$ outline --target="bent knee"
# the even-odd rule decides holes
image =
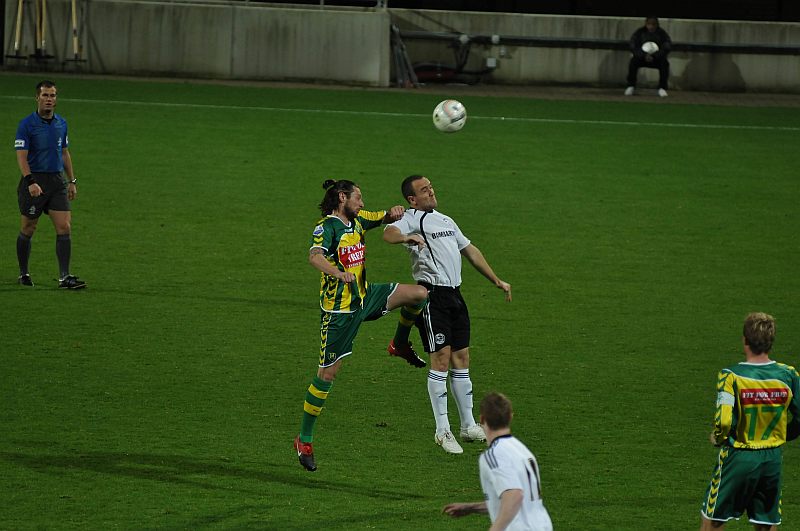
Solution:
[[[424,301],[428,298],[428,290],[424,287],[420,285],[416,285],[412,294],[414,298],[414,303],[420,303]]]

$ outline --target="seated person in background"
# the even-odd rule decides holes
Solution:
[[[627,97],[633,95],[635,91],[638,69],[642,67],[659,69],[659,82],[658,95],[666,98],[669,73],[669,64],[667,57],[671,50],[671,39],[667,32],[661,28],[657,17],[647,17],[644,26],[636,30],[630,38],[630,48],[633,55],[630,60],[627,81],[627,87],[624,93]],[[649,53],[642,48],[645,43],[654,43],[656,47],[648,44],[654,51]]]

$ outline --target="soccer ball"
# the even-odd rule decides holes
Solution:
[[[464,127],[467,117],[467,113],[463,104],[457,100],[450,99],[440,102],[434,109],[432,118],[435,126],[439,131],[450,133],[459,131]]]
[[[647,54],[653,54],[659,51],[659,47],[656,42],[648,41],[642,44],[642,51],[646,53]]]

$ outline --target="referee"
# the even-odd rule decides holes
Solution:
[[[460,419],[460,438],[465,442],[487,440],[484,431],[474,420],[472,385],[469,373],[470,320],[467,306],[460,292],[462,256],[478,271],[498,288],[504,290],[506,301],[511,301],[511,285],[498,278],[479,249],[470,242],[451,218],[435,210],[438,205],[434,190],[428,178],[414,174],[403,181],[400,189],[410,206],[402,218],[386,227],[383,237],[387,243],[406,245],[411,257],[413,278],[429,290],[429,302],[416,321],[425,351],[431,354],[427,385],[436,424],[434,441],[448,453],[459,454],[464,451],[451,433],[448,417],[447,382],[449,376],[451,390],[458,408]],[[406,325],[401,314],[398,330]]]
[[[34,286],[29,270],[29,259],[31,251],[31,241],[42,213],[49,214],[56,230],[56,253],[60,270],[58,288],[79,289],[86,287],[86,283],[70,273],[71,241],[71,220],[70,201],[76,198],[76,182],[69,150],[67,123],[64,118],[54,112],[57,101],[57,89],[54,82],[45,80],[36,85],[37,111],[20,121],[15,140],[15,147],[18,165],[22,176],[18,186],[18,200],[21,216],[21,227],[17,242],[17,252],[20,274],[18,283],[25,286]]]

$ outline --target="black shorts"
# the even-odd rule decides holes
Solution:
[[[21,214],[31,219],[36,219],[43,213],[48,214],[50,210],[59,211],[70,211],[71,207],[67,195],[67,182],[61,173],[32,173],[33,181],[42,188],[42,195],[32,198],[22,177],[18,186],[18,203]]]
[[[441,287],[423,284],[429,291],[429,300],[416,322],[425,352],[431,353],[448,346],[454,351],[460,350],[469,346],[470,336],[470,320],[467,306],[458,288]]]

